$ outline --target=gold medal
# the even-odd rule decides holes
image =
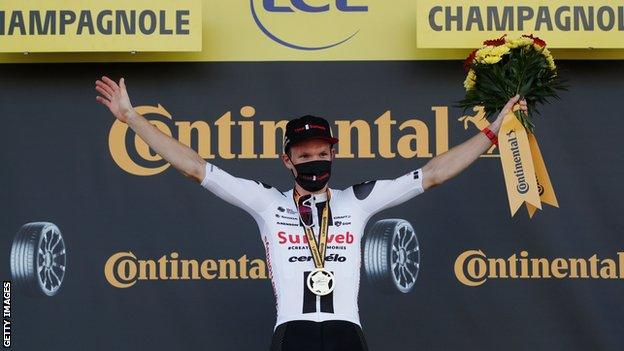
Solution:
[[[326,202],[322,212],[318,243],[315,237],[312,229],[313,217],[313,212],[311,207],[304,204],[312,196],[299,196],[294,190],[293,196],[298,209],[299,218],[303,224],[308,243],[314,262],[316,269],[309,274],[306,283],[308,289],[317,295],[323,296],[332,292],[335,284],[335,278],[333,273],[323,268],[324,266],[328,229],[330,192],[328,188]]]
[[[308,275],[307,280],[307,286],[310,291],[317,295],[322,296],[326,295],[332,292],[334,288],[334,282],[335,278],[333,273],[323,268],[317,268]]]

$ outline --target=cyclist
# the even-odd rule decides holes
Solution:
[[[155,151],[179,171],[224,200],[247,211],[257,222],[266,253],[266,260],[276,300],[277,317],[271,342],[271,350],[319,351],[324,350],[368,350],[359,319],[358,300],[361,261],[360,244],[366,223],[372,215],[382,210],[402,203],[455,176],[471,164],[495,142],[503,118],[517,102],[526,113],[526,102],[517,96],[511,98],[493,123],[481,133],[435,157],[420,168],[412,170],[394,179],[381,179],[354,185],[343,190],[328,187],[337,138],[333,137],[329,123],[323,118],[307,115],[289,121],[286,128],[281,162],[294,175],[294,188],[284,192],[264,183],[234,176],[201,158],[195,151],[160,131],[132,108],[123,77],[118,83],[104,76],[96,81],[97,101],[106,106],[118,120],[125,123]]]

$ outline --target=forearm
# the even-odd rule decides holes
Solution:
[[[460,173],[465,169],[492,146],[491,141],[484,133],[480,132],[466,141],[435,157],[428,162],[423,168],[424,187],[427,188],[438,185],[454,177]],[[502,120],[498,119],[488,127],[494,134],[498,134]]]
[[[203,166],[205,162],[195,151],[177,140],[162,132],[145,118],[140,114],[131,109],[127,116],[127,123],[130,128],[157,153],[167,161],[175,168],[181,172],[186,176],[194,179],[195,181],[200,182],[202,177]]]

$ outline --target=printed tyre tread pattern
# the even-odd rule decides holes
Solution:
[[[22,227],[16,236],[13,244],[11,256],[11,268],[14,275],[14,279],[17,286],[22,292],[30,296],[36,296],[40,295],[37,278],[35,270],[35,252],[43,226],[36,223],[29,223]]]
[[[392,237],[396,226],[405,220],[399,219],[383,219],[375,223],[366,235],[365,245],[365,270],[369,283],[377,287],[382,291],[389,293],[395,293],[398,291],[393,281],[391,269],[391,251]]]
[[[10,260],[12,276],[17,288],[25,294],[32,297],[42,297],[47,296],[40,287],[36,269],[36,264],[38,245],[43,232],[41,231],[50,223],[44,222],[32,222],[22,226],[16,235],[13,242],[11,250]]]

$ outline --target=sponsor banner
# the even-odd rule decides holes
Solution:
[[[218,112],[218,115],[207,116],[202,120],[190,121],[181,116],[174,117],[162,104],[156,106],[144,105],[135,106],[136,110],[150,120],[152,124],[165,134],[173,136],[185,145],[189,145],[196,139],[198,155],[207,160],[220,159],[277,159],[282,151],[282,144],[287,119],[277,119],[249,105]],[[363,120],[356,117],[335,119],[332,123],[340,142],[337,148],[336,158],[352,159],[357,158],[429,158],[447,151],[449,147],[449,106],[431,106],[426,119],[414,117],[410,118],[402,118],[390,109],[376,112],[379,116],[371,116],[371,120]],[[146,176],[162,173],[170,167],[160,155],[152,153],[146,143],[134,133],[125,123],[114,121],[108,133],[108,148],[112,159],[118,167],[131,174]],[[491,151],[483,156],[499,156]],[[475,118],[472,116],[463,116],[462,120]],[[358,134],[351,133],[357,129]]]
[[[0,26],[5,34],[0,36],[0,48],[16,53],[0,54],[0,62],[209,61],[337,61],[464,59],[470,51],[465,48],[477,47],[487,35],[498,36],[504,34],[535,32],[544,37],[551,47],[560,48],[554,52],[559,59],[624,59],[624,49],[590,50],[585,48],[622,48],[621,21],[622,5],[610,0],[595,4],[588,0],[542,5],[536,1],[495,3],[500,10],[490,26],[501,30],[488,30],[488,6],[492,1],[467,4],[459,1],[443,2],[404,0],[253,0],[238,1],[200,0],[180,2],[116,1],[86,6],[74,0],[54,2],[64,5],[51,6],[44,1],[0,5],[4,14],[0,19]],[[57,30],[63,25],[66,30],[65,38],[58,35],[20,35],[40,27],[38,18],[45,24],[45,10],[55,11]],[[446,14],[452,17],[459,6],[463,17],[471,14],[470,21],[461,17],[462,30],[470,23],[470,31],[435,31],[441,26],[446,26]],[[136,35],[115,34],[125,28],[124,18],[133,18],[128,10],[136,9]],[[153,17],[156,25],[152,34],[141,34],[142,23]],[[58,51],[59,42],[67,43],[62,49],[76,53],[41,53],[26,55],[21,52]],[[94,34],[88,34],[88,26],[79,24],[92,18]],[[175,35],[177,28],[189,29],[189,35]],[[160,34],[162,22],[173,34]],[[542,22],[544,5],[548,10],[548,22]],[[451,12],[436,12],[439,6],[452,8]],[[40,10],[31,21],[30,7]],[[155,15],[145,14],[141,18],[141,9],[149,9]],[[113,30],[114,35],[101,34],[101,27],[107,31]],[[81,15],[81,10],[90,10],[90,17]],[[165,22],[161,21],[161,10],[165,10]],[[569,5],[570,11],[556,10]],[[433,28],[428,19],[432,10]],[[14,15],[13,10],[22,10],[21,15]],[[178,13],[190,9],[188,16]],[[37,41],[37,51],[30,43]],[[69,9],[70,13],[59,13],[63,9]],[[102,11],[113,10],[110,16]],[[83,34],[75,34],[79,27]],[[74,13],[76,18],[68,24]],[[98,14],[105,14],[99,21]],[[521,22],[522,29],[516,29]],[[551,24],[554,30],[547,30]],[[188,24],[181,23],[187,18]]]
[[[28,53],[43,52],[58,52],[157,51],[161,52],[174,51],[202,51],[202,0],[169,1],[165,0],[111,0],[104,2],[68,0],[50,2],[45,0],[30,0],[28,1],[4,1],[0,6],[0,52],[24,52]]]
[[[624,4],[617,0],[558,0],[545,2],[538,0],[511,1],[483,0],[475,3],[458,0],[418,0],[416,12],[418,17],[418,48],[467,48],[478,47],[485,37],[497,38],[505,34],[514,37],[530,33],[545,38],[551,48],[624,48]]]
[[[378,181],[412,173],[427,162],[475,135],[486,123],[482,109],[464,111],[453,104],[464,94],[462,69],[457,62],[303,62],[1,65],[0,108],[3,130],[0,177],[3,182],[0,223],[0,272],[4,285],[5,336],[15,350],[204,350],[268,350],[276,317],[275,274],[304,287],[306,277],[298,267],[315,267],[306,236],[299,223],[296,204],[276,204],[265,209],[266,218],[284,226],[278,230],[259,230],[257,219],[186,178],[95,100],[94,81],[103,74],[124,78],[133,104],[155,127],[198,152],[201,157],[233,175],[284,191],[292,189],[293,177],[279,158],[285,121],[308,113],[326,117],[339,141],[329,186],[339,190],[360,183],[356,196],[366,196]],[[336,284],[359,284],[358,300],[360,319],[370,350],[422,349],[427,350],[524,350],[529,339],[532,350],[620,350],[624,344],[621,300],[624,295],[624,201],[624,160],[619,138],[624,127],[617,90],[624,78],[624,61],[560,62],[571,87],[536,117],[540,145],[561,209],[546,206],[531,219],[523,215],[510,218],[500,153],[506,152],[494,146],[457,177],[402,204],[385,209],[360,226],[354,208],[331,208],[325,260],[328,267],[360,267]],[[337,294],[318,299],[308,292],[285,302],[311,314],[340,312],[343,300]],[[547,193],[538,162],[533,161],[540,197]],[[523,191],[520,172],[510,178]]]
[[[260,259],[249,259],[245,254],[238,258],[218,259],[206,259],[202,260],[181,258],[179,252],[172,252],[168,255],[163,255],[157,259],[139,259],[132,251],[115,253],[109,257],[105,264],[104,269],[105,278],[110,285],[117,288],[127,288],[135,285],[137,281],[142,280],[154,281],[159,280],[238,279],[267,279],[265,260]]]
[[[467,250],[457,257],[454,264],[454,271],[457,280],[467,286],[473,287],[481,285],[492,279],[508,280],[519,279],[528,279],[532,280],[539,279],[587,279],[624,280],[624,252],[618,252],[611,257],[604,258],[594,254],[589,257],[579,258],[555,258],[533,257],[525,250],[513,254],[505,258],[490,258],[481,250]]]

